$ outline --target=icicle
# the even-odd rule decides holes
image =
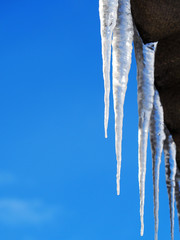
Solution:
[[[168,192],[169,202],[170,212],[171,230],[171,239],[174,240],[174,210],[175,192],[175,183],[176,165],[176,147],[171,135],[170,134],[167,128],[165,130],[166,135],[166,139],[164,142],[164,148],[165,160],[166,178],[166,183]]]
[[[153,177],[154,200],[154,209],[155,229],[155,240],[159,239],[158,238],[158,227],[159,221],[158,217],[159,205],[159,174],[161,161],[161,157],[163,148],[163,143],[165,138],[164,129],[164,125],[163,110],[160,101],[159,95],[156,89],[154,95],[154,100],[153,109],[151,114],[150,125],[150,137],[152,153]]]
[[[177,210],[178,214],[179,224],[179,231],[180,229],[180,172],[178,168],[177,167],[176,178],[175,176],[176,184],[175,188],[176,202]]]
[[[104,118],[105,136],[107,139],[107,131],[109,116],[109,104],[110,84],[110,68],[111,52],[112,34],[116,23],[117,15],[118,0],[99,0],[99,10],[101,27],[101,31],[102,49],[103,67],[104,87],[105,90],[104,95],[104,104],[105,102]]]
[[[136,29],[135,28],[135,33],[134,42],[137,65],[138,73],[137,71],[138,89],[138,105],[139,119],[138,140],[138,144],[139,148],[138,153],[139,175],[139,180],[140,202],[140,207],[141,229],[141,237],[144,232],[144,209],[145,187],[146,163],[146,155],[147,147],[148,133],[150,118],[151,113],[153,105],[154,87],[154,58],[156,46],[156,43],[151,43],[144,45]]]
[[[120,193],[120,180],[121,158],[121,146],[122,136],[123,114],[123,108],[128,79],[129,69],[130,71],[131,62],[132,44],[134,31],[133,30],[133,26],[130,5],[130,0],[123,1],[125,0],[119,0],[118,13],[117,22],[113,34],[113,95],[114,101],[115,123],[115,138],[117,165],[117,173],[116,177],[117,187],[117,195],[121,194]]]

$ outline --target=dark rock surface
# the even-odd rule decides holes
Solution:
[[[180,0],[131,0],[131,9],[134,22],[137,28],[144,43],[158,41],[158,43],[155,58],[155,85],[159,93],[161,101],[164,111],[164,121],[167,127],[172,135],[177,147],[177,154],[176,158],[179,170],[180,168]]]
[[[131,0],[131,8],[134,21],[139,32],[144,42],[145,43],[149,42],[158,41],[167,37],[180,31],[180,1],[178,0]]]

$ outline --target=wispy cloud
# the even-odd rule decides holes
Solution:
[[[50,221],[54,219],[58,210],[58,208],[53,206],[50,206],[45,204],[40,201],[36,200],[31,201],[27,200],[15,199],[10,199],[6,198],[8,199],[0,199],[0,222],[6,224],[10,225],[8,224],[18,225],[27,224],[36,225],[45,223]]]

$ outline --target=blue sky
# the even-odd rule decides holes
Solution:
[[[104,138],[103,114],[104,110],[101,47],[98,8],[98,1],[82,0],[73,1],[43,0],[24,0],[11,1],[1,1],[0,16],[0,29],[1,33],[0,44],[0,109],[1,113],[0,122],[0,236],[2,240],[84,240],[141,239],[140,234],[138,180],[137,128],[138,122],[137,116],[136,69],[134,55],[129,80],[124,113],[123,142],[121,180],[121,195],[116,197],[116,166],[114,136],[114,119],[112,97],[111,93],[110,112],[110,119],[108,131],[108,139]],[[152,173],[151,154],[149,146],[148,150],[146,188],[145,215],[145,227],[144,240],[152,240],[154,235]],[[159,239],[170,239],[170,227],[168,201],[164,173],[164,162],[162,160],[160,178],[160,208]],[[175,216],[175,239],[179,238],[177,216]]]

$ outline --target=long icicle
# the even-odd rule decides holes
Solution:
[[[155,240],[159,239],[158,238],[158,230],[159,220],[158,216],[159,206],[159,174],[160,170],[161,158],[163,148],[163,144],[165,139],[164,128],[164,123],[163,110],[157,90],[155,90],[154,97],[154,102],[150,120],[150,136],[152,155],[153,181],[153,185],[154,205],[154,209],[155,229]]]
[[[120,180],[121,158],[122,131],[123,119],[123,108],[124,102],[127,86],[129,70],[130,70],[131,62],[132,44],[134,31],[133,30],[132,16],[131,15],[130,0],[119,0],[118,3],[119,4],[118,9],[118,13],[117,22],[113,34],[113,97],[114,101],[115,123],[115,144],[116,148],[117,168],[116,180],[117,184],[117,195],[121,194],[120,193]]]
[[[175,192],[175,183],[176,165],[176,147],[171,135],[170,134],[167,128],[165,130],[166,138],[164,142],[164,146],[165,162],[166,178],[166,182],[169,200],[170,213],[171,231],[171,240],[174,240],[174,210]]]
[[[180,230],[180,172],[178,168],[177,168],[175,180],[176,182],[175,191],[176,201],[177,211],[179,222],[179,232]]]
[[[138,156],[139,174],[138,176],[139,180],[140,202],[140,208],[141,230],[141,237],[144,233],[144,210],[145,188],[146,162],[148,133],[149,127],[150,118],[153,105],[154,87],[154,60],[156,45],[156,43],[151,43],[144,45],[136,29],[135,28],[134,44],[135,48],[135,52],[137,64],[138,96],[138,106],[139,118],[138,141]]]
[[[104,116],[104,120],[105,136],[107,139],[107,131],[109,116],[109,104],[110,84],[110,69],[111,53],[112,35],[116,22],[117,16],[118,0],[99,0],[99,11],[101,27],[101,34],[102,48],[103,68],[104,88],[104,101],[105,105]]]

